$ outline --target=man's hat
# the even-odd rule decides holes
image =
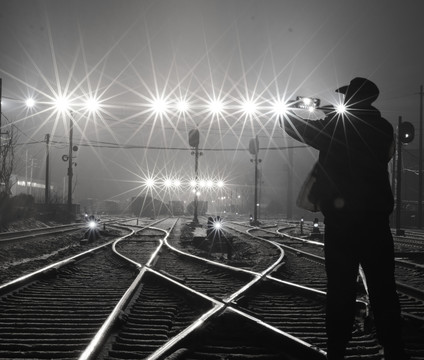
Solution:
[[[359,77],[356,77],[350,81],[349,85],[345,85],[335,90],[338,92],[346,95],[347,94],[356,99],[367,100],[372,103],[379,95],[379,90],[377,86],[371,81],[367,79]]]

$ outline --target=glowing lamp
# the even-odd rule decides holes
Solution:
[[[70,101],[68,97],[64,96],[60,96],[55,99],[55,103],[54,103],[57,110],[57,111],[62,112],[63,112],[67,111],[70,107]]]
[[[218,100],[212,100],[214,101],[210,101],[208,105],[208,109],[211,113],[216,115],[221,113],[224,109],[224,105],[222,101]]]
[[[217,183],[217,187],[220,188],[224,187],[224,182],[221,180],[220,179]]]
[[[183,100],[179,100],[176,105],[176,109],[181,113],[185,113],[189,111],[190,107],[190,105],[187,101]]]
[[[155,183],[155,180],[153,178],[149,178],[145,180],[145,185],[149,188],[150,188],[154,187]]]
[[[219,230],[222,229],[222,223],[219,221],[215,221],[213,224],[213,226],[215,230]]]
[[[346,106],[343,104],[337,104],[335,108],[337,113],[340,114],[344,114],[347,110]]]
[[[168,188],[172,186],[173,183],[171,179],[165,179],[164,184],[164,186]]]
[[[30,108],[34,107],[35,103],[35,100],[31,98],[28,98],[25,102],[26,106],[29,108]]]
[[[248,115],[252,115],[256,113],[258,108],[257,104],[253,101],[250,100],[246,101],[242,104],[242,106],[243,112]]]
[[[402,122],[399,127],[398,130],[399,135],[401,142],[405,144],[409,143],[414,139],[415,135],[415,130],[413,124],[409,122]]]
[[[311,111],[312,111],[320,105],[320,99],[316,98],[307,97],[301,96],[297,96],[296,99],[296,107],[302,109],[307,109]]]
[[[90,112],[95,112],[100,109],[100,105],[97,99],[95,98],[89,98],[85,101],[85,105],[86,109]]]
[[[286,113],[288,109],[288,105],[283,101],[278,101],[273,104],[273,111],[278,115],[282,115],[286,114]]]
[[[169,105],[167,101],[163,98],[157,98],[152,102],[151,107],[153,112],[158,115],[162,115],[166,113],[168,111]]]

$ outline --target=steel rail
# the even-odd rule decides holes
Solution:
[[[139,274],[114,308],[108,317],[79,358],[79,360],[85,360],[94,359],[97,354],[100,350],[100,348],[106,341],[113,327],[123,312],[123,310],[133,296],[135,292],[149,268],[145,265],[138,263],[119,253],[116,249],[116,244],[124,240],[131,235],[133,235],[145,229],[151,229],[159,230],[165,233],[165,238],[170,234],[168,231],[147,225],[136,232],[135,231],[124,238],[120,238],[114,241],[112,247],[115,254],[136,266],[139,270]],[[152,261],[152,258],[157,255],[161,245],[160,244],[148,262]],[[164,218],[152,224],[156,224],[165,220]],[[178,220],[177,218],[170,230],[174,227]]]
[[[84,360],[93,359],[97,354],[99,350],[100,344],[104,343],[112,327],[120,317],[122,313],[122,310],[131,299],[141,280],[146,270],[145,268],[142,268],[136,278],[121,298],[110,314],[106,320],[92,339],[89,344],[83,352],[79,358],[79,360]]]
[[[239,310],[234,309],[231,305],[234,300],[264,278],[274,279],[268,275],[281,261],[284,257],[284,251],[277,243],[264,239],[259,239],[272,244],[280,250],[280,258],[265,270],[260,273],[238,268],[217,262],[187,253],[170,245],[167,239],[168,235],[164,240],[165,244],[172,250],[182,255],[199,260],[212,265],[224,268],[247,273],[256,277],[240,289],[223,300],[222,305],[206,313],[194,323],[161,347],[157,351],[147,358],[149,360],[158,360],[179,342],[185,338],[207,320],[216,314],[220,313],[226,309],[230,309],[236,313],[241,314],[245,317],[255,321],[256,324],[263,326],[284,337],[302,346],[319,353],[324,360],[326,355],[325,351],[318,349],[313,345],[295,337],[276,328]],[[168,280],[193,292],[199,295],[206,296],[198,292],[179,283],[160,272],[156,272]],[[312,293],[317,293],[323,295],[318,290],[312,289]],[[302,287],[303,290],[311,290],[306,287]],[[290,283],[285,282],[286,284],[295,285]],[[214,299],[208,297],[209,299],[214,300]]]
[[[105,342],[112,327],[126,307],[141,282],[143,277],[147,272],[151,272],[196,295],[205,298],[213,304],[213,308],[205,313],[190,325],[159,348],[146,359],[151,360],[158,360],[168,353],[180,342],[186,338],[208,320],[228,309],[238,314],[255,322],[258,326],[262,326],[298,345],[316,355],[324,359],[326,353],[321,349],[274,327],[240,310],[234,308],[234,300],[263,279],[267,279],[273,281],[313,294],[322,296],[326,294],[318,290],[298,285],[278,279],[273,278],[270,274],[281,262],[284,257],[284,251],[280,244],[275,242],[248,234],[250,236],[273,245],[280,251],[280,255],[278,259],[266,269],[260,273],[227,265],[184,252],[169,244],[168,239],[170,232],[165,230],[149,226],[147,226],[142,229],[149,228],[165,232],[165,237],[159,240],[159,244],[147,263],[143,265],[119,253],[116,249],[116,244],[125,239],[118,239],[113,243],[114,252],[140,269],[141,269],[139,274],[130,287],[121,299],[79,359],[80,360],[88,360],[93,359],[100,349],[100,346]],[[211,265],[249,274],[254,276],[254,279],[237,291],[221,301],[216,300],[189,287],[175,280],[169,275],[151,268],[152,263],[164,245],[168,247],[172,250],[184,256],[198,260]],[[178,219],[171,228],[175,227]]]
[[[319,358],[324,360],[327,359],[327,353],[323,350],[318,347],[308,343],[301,339],[294,336],[271,325],[251,315],[237,309],[229,306],[227,309],[236,313],[241,316],[250,320],[254,322],[258,325],[266,328],[274,332],[281,335],[285,338],[307,350],[310,351],[309,355],[314,357],[312,359],[315,359],[317,355]],[[307,359],[311,359],[308,355]]]
[[[73,262],[78,259],[83,258],[111,244],[117,240],[112,240],[108,242],[94,248],[85,251],[81,253],[55,263],[49,265],[25,275],[4,284],[0,286],[0,295],[21,286],[26,283],[33,280],[38,276],[45,274],[49,271],[60,268]],[[120,239],[132,235],[131,233],[120,238]]]

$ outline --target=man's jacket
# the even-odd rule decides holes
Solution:
[[[379,212],[390,213],[393,209],[394,202],[388,175],[388,163],[393,153],[394,145],[393,126],[383,118],[378,110],[371,106],[367,106],[343,114],[331,113],[324,119],[314,121],[301,119],[293,114],[284,118],[284,127],[286,132],[294,138],[319,150],[319,157],[317,167],[317,181],[312,196],[315,197],[321,210],[325,216],[338,213]]]

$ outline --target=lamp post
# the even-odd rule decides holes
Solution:
[[[293,215],[293,210],[292,212],[293,206],[293,158],[294,152],[293,147],[293,143],[291,139],[289,139],[288,142],[288,148],[287,169],[287,219],[291,219]]]
[[[199,223],[198,218],[198,162],[199,156],[203,155],[202,154],[199,150],[199,141],[200,137],[199,130],[197,129],[193,129],[189,131],[189,144],[194,150],[191,154],[195,156],[195,187],[194,192],[195,190],[194,203],[194,210],[193,221],[194,225]]]
[[[414,139],[415,133],[414,127],[411,123],[407,122],[402,122],[402,118],[400,115],[398,120],[397,149],[397,171],[396,194],[396,235],[401,236],[405,235],[405,231],[401,229],[401,207],[402,203],[401,192],[402,158],[402,145],[410,143]]]
[[[1,135],[2,123],[2,78],[0,78],[0,150],[1,148],[1,137],[2,133]]]
[[[420,104],[419,127],[419,157],[418,170],[419,170],[418,174],[419,178],[418,183],[418,215],[417,213],[418,221],[418,228],[421,229],[422,227],[422,212],[423,190],[423,158],[422,160],[423,154],[423,95],[424,97],[423,84],[420,87]]]
[[[50,134],[46,134],[45,141],[46,139],[46,167],[45,172],[46,170],[45,179],[45,204],[48,204],[49,202],[49,190],[50,192],[49,186],[50,188],[49,179],[49,148]]]
[[[71,112],[70,116],[69,139],[68,164],[68,199],[67,197],[68,211],[70,215],[72,212],[72,188],[73,168],[72,170],[73,162],[72,158],[73,136],[73,115]]]
[[[67,172],[68,180],[68,195],[67,202],[68,214],[71,215],[72,213],[72,187],[73,169],[73,165],[77,165],[73,161],[73,151],[77,151],[78,147],[73,145],[73,129],[74,125],[73,112],[71,112],[69,119],[69,144],[68,155],[63,155],[62,158],[63,161],[68,162],[68,168]]]
[[[255,167],[255,177],[254,198],[254,215],[252,221],[252,225],[257,225],[259,224],[258,217],[258,165],[262,160],[258,158],[259,146],[259,142],[257,134],[255,138],[250,140],[249,147],[249,151],[251,155],[254,155],[254,159],[249,160],[254,163]]]

